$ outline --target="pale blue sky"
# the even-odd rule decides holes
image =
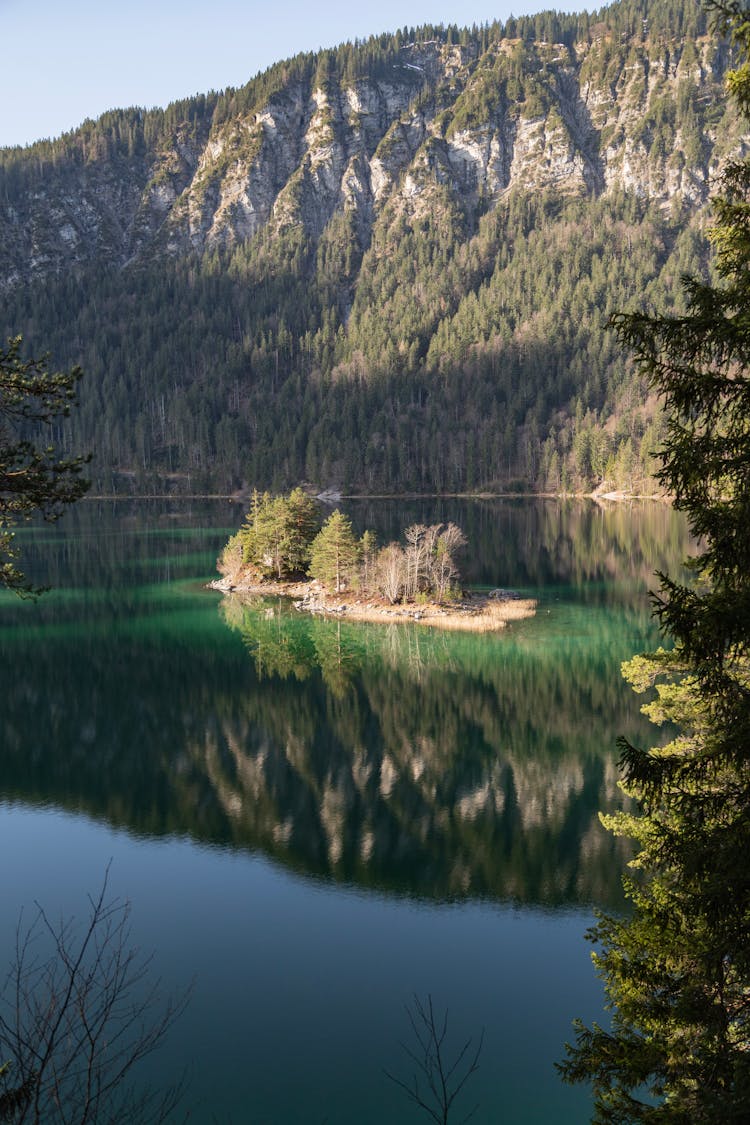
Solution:
[[[151,107],[199,92],[240,85],[272,63],[303,51],[333,46],[346,40],[424,23],[454,23],[463,26],[551,8],[573,11],[586,5],[579,0],[569,4],[540,0],[381,0],[375,5],[351,0],[125,0],[0,0],[0,84],[0,146],[30,143],[36,139],[56,136],[111,108],[135,105]]]

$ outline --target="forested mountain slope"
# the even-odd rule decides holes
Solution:
[[[413,28],[278,64],[243,88],[176,103],[162,111],[116,110],[55,141],[0,152],[0,332],[24,334],[31,349],[51,349],[57,364],[81,362],[87,371],[81,406],[64,432],[66,443],[95,451],[94,475],[100,488],[235,488],[243,484],[284,486],[302,479],[352,490],[447,490],[506,485],[557,488],[599,483],[633,487],[647,474],[659,424],[655,408],[605,327],[610,312],[654,299],[663,307],[677,295],[680,272],[703,270],[700,230],[716,170],[742,143],[721,86],[731,57],[692,0],[627,0],[593,15],[543,15],[477,29]]]

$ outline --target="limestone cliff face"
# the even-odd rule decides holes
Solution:
[[[434,41],[403,44],[389,72],[353,78],[297,74],[248,105],[219,113],[217,99],[162,115],[157,128],[149,114],[120,115],[114,141],[101,123],[88,123],[62,141],[5,154],[0,197],[0,287],[6,288],[102,258],[118,264],[237,246],[265,229],[271,234],[294,228],[317,240],[335,214],[349,213],[361,247],[367,246],[383,209],[416,219],[450,193],[469,221],[515,189],[593,195],[629,191],[671,207],[677,199],[694,209],[706,201],[717,166],[742,144],[723,113],[722,83],[728,57],[711,39],[655,45],[645,32],[624,51],[604,25],[575,45],[500,39],[483,51],[477,46]]]

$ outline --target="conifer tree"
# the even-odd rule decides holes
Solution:
[[[67,416],[75,400],[77,384],[82,374],[79,367],[67,372],[50,372],[46,357],[24,360],[21,356],[21,337],[9,340],[7,348],[0,348],[0,585],[27,596],[38,593],[16,564],[16,555],[13,545],[13,527],[39,514],[49,521],[57,520],[67,506],[85,494],[90,484],[79,475],[88,457],[60,457],[52,445],[38,441],[39,426],[51,427],[59,418]]]
[[[294,572],[304,572],[309,561],[311,545],[320,527],[319,511],[315,501],[300,488],[296,486],[286,499],[286,514],[284,536],[284,546],[285,564],[288,570]]]
[[[309,573],[325,585],[333,588],[336,593],[340,592],[344,583],[350,582],[359,561],[361,547],[355,535],[349,518],[337,509],[329,517],[312,543]]]
[[[227,547],[235,549],[237,541],[241,544],[244,562],[252,565],[264,576],[274,576],[280,580],[287,575],[304,572],[309,560],[310,546],[319,527],[318,509],[314,501],[297,486],[289,495],[272,497],[269,493],[260,494],[254,491],[247,519],[237,536]],[[222,556],[222,566],[231,565],[230,556]]]
[[[377,552],[377,539],[375,533],[368,528],[363,534],[359,542],[361,563],[361,583],[365,590],[369,590],[373,584]]]
[[[655,607],[663,632],[675,647],[629,661],[624,672],[639,691],[656,684],[656,699],[644,709],[657,723],[675,723],[679,733],[666,745],[643,751],[621,740],[623,789],[639,803],[637,814],[622,813],[604,820],[613,831],[634,838],[639,850],[625,885],[634,910],[629,918],[601,917],[591,935],[599,947],[594,960],[605,984],[612,1015],[612,1028],[577,1026],[577,1040],[560,1069],[568,1082],[591,1081],[595,1095],[595,1122],[736,1125],[750,1120],[750,791],[750,229],[750,161],[742,159],[727,166],[713,234],[718,285],[685,279],[688,312],[683,317],[620,316],[619,334],[666,403],[667,426],[659,476],[702,544],[689,582],[662,575]],[[732,34],[741,61],[727,83],[743,117],[750,118],[750,17],[734,0],[713,5],[721,32]]]

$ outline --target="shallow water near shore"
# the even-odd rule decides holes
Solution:
[[[10,957],[18,911],[37,900],[54,912],[82,914],[110,859],[112,890],[132,901],[134,940],[155,954],[154,969],[174,992],[195,980],[193,1000],[149,1072],[157,1079],[186,1067],[191,1077],[185,1102],[198,1122],[410,1122],[421,1117],[382,1072],[410,1073],[400,1043],[410,1035],[403,1007],[415,992],[448,1011],[455,1044],[485,1031],[481,1065],[460,1104],[480,1122],[577,1124],[587,1118],[588,1093],[560,1085],[554,1071],[574,1016],[601,1018],[602,998],[582,936],[597,905],[618,910],[625,850],[599,827],[597,811],[618,805],[615,738],[656,739],[619,674],[620,661],[656,642],[647,599],[655,567],[673,571],[689,548],[683,522],[663,505],[458,501],[352,502],[345,506],[358,531],[373,525],[384,543],[410,521],[455,520],[470,538],[465,580],[479,587],[510,586],[540,601],[537,616],[497,635],[427,634],[415,627],[304,619],[278,600],[232,613],[206,585],[223,542],[242,520],[242,509],[224,502],[83,503],[60,523],[18,536],[33,579],[56,587],[35,605],[0,596],[0,671],[5,690],[0,726],[0,839],[7,862],[0,960]]]

